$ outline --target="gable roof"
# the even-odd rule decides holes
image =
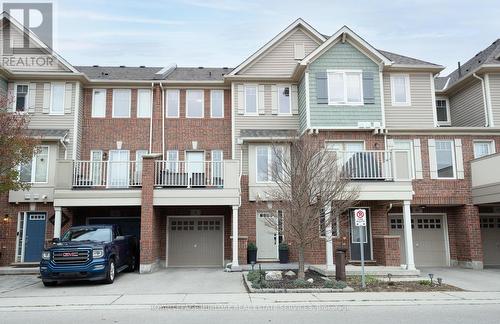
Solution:
[[[323,42],[326,40],[325,36],[319,32],[301,18],[300,17],[282,31],[263,46],[253,54],[231,71],[228,75],[230,76],[235,75],[255,60],[283,38],[293,30],[300,26],[307,32],[316,38],[318,41]]]
[[[107,66],[74,66],[77,70],[85,74],[89,79],[94,80],[154,80],[157,72],[159,72],[163,67],[129,67]]]
[[[402,55],[382,50],[377,50],[383,55],[393,62],[394,64],[403,65],[419,65],[426,66],[426,65],[438,67],[443,67],[440,65],[436,64],[425,61],[418,59]]]
[[[491,66],[496,66],[500,67],[500,39],[496,39],[493,43],[483,50],[478,53],[472,58],[465,63],[461,65],[460,70],[457,68],[446,77],[444,77],[448,80],[448,87],[440,89],[442,90],[448,89],[464,79],[470,76],[480,68],[486,65]]]

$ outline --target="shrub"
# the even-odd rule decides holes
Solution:
[[[260,289],[267,288],[267,282],[264,280],[260,281],[258,281],[252,282],[252,288],[256,289]]]
[[[347,286],[346,282],[342,281],[336,281],[333,286],[333,288],[338,289],[343,289],[347,287]]]
[[[252,270],[254,271],[250,271],[247,275],[247,279],[251,282],[253,283],[254,282],[260,281],[261,277],[264,278],[265,278],[265,271],[261,270],[262,271],[256,270]]]
[[[255,243],[251,242],[249,242],[247,246],[247,250],[253,251],[257,250],[257,247]]]
[[[300,279],[298,278],[293,281],[294,286],[298,288],[302,288],[309,287],[310,285],[310,283],[303,279]]]
[[[283,242],[279,244],[279,250],[284,251],[288,251],[289,249],[288,243]]]
[[[336,282],[335,282],[332,280],[326,280],[324,283],[323,287],[326,288],[333,289]]]
[[[367,275],[365,276],[366,284],[369,285],[374,285],[378,283],[379,281],[379,279],[372,275]]]
[[[421,280],[418,282],[420,285],[427,286],[431,286],[432,284],[430,280]]]

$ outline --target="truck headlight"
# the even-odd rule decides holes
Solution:
[[[50,251],[43,251],[42,254],[42,259],[45,260],[50,260]]]
[[[104,252],[103,249],[94,249],[93,252],[93,258],[102,258],[104,256]]]

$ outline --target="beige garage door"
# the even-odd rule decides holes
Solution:
[[[168,239],[168,257],[167,261],[169,267],[223,267],[223,227],[222,218],[216,217],[205,218],[169,218]]]
[[[447,262],[445,236],[445,229],[442,215],[414,215],[411,220],[412,224],[412,230],[415,264],[418,266],[448,266]],[[392,216],[390,220],[390,231],[391,235],[400,235],[401,264],[406,264],[404,229],[403,220],[402,216]]]
[[[481,215],[480,221],[483,251],[483,258],[484,265],[489,266],[500,266],[500,216],[491,216]]]

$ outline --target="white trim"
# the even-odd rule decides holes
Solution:
[[[223,119],[224,117],[224,90],[222,89],[210,89],[210,117],[216,119]],[[221,110],[222,113],[221,116],[218,116],[214,117],[213,112],[213,94],[214,92],[218,92],[222,93],[221,102],[222,105]]]
[[[95,88],[93,89],[92,90],[92,98],[91,117],[94,118],[105,118],[106,116],[106,103],[107,93],[107,89],[103,88]],[[94,108],[95,106],[95,92],[97,91],[103,91],[104,93],[104,108],[103,115],[96,115],[95,112]]]
[[[235,136],[235,119],[234,115],[238,113],[237,108],[234,104],[234,96],[236,95],[235,90],[235,83],[231,81],[231,133],[231,157],[233,160],[236,153]]]
[[[489,74],[485,74],[484,77],[485,94],[487,102],[488,112],[488,116],[486,116],[487,121],[488,119],[488,124],[490,127],[494,127],[494,118],[492,108],[491,93],[491,89],[489,79]]]
[[[264,145],[260,144],[262,145],[255,145],[255,182],[259,184],[265,184],[276,183],[273,179],[271,169],[273,161],[273,152],[272,145]],[[264,147],[267,149],[268,160],[267,172],[267,176],[268,180],[266,181],[259,181],[258,178],[258,149]],[[285,150],[285,146],[278,146],[283,148]]]
[[[338,39],[342,37],[344,33],[360,44],[365,48],[366,48],[367,52],[372,54],[379,59],[385,65],[392,65],[393,62],[383,55],[377,50],[374,48],[367,42],[359,36],[346,26],[344,26],[339,30],[321,45],[303,59],[300,63],[302,65],[306,65],[312,62],[318,56],[324,51],[328,49],[332,45],[336,43]]]
[[[339,229],[340,223],[340,217],[341,216],[337,215],[335,223],[335,228],[336,226],[335,235],[332,230],[332,239],[341,237],[340,236],[340,227]],[[321,221],[321,217],[320,215],[319,233],[320,234],[319,237],[323,239],[326,239],[326,226],[324,230],[325,231],[325,235],[322,235]],[[326,216],[325,214],[325,218],[326,220]],[[333,223],[332,221],[331,223]]]
[[[404,107],[411,106],[411,98],[410,79],[410,75],[407,73],[390,73],[390,78],[391,100],[391,105],[394,107]],[[403,77],[405,80],[405,90],[406,98],[405,102],[397,102],[395,96],[394,85],[394,81],[395,77]]]
[[[491,155],[496,153],[495,142],[495,140],[491,139],[474,139],[473,142],[473,151],[474,159],[481,158],[476,156],[476,148],[475,144],[478,143],[488,143],[489,145],[490,152],[485,156]]]
[[[166,262],[165,267],[167,268],[169,267],[168,263],[169,259],[168,257],[169,251],[168,246],[169,236],[168,238],[169,228],[169,222],[170,224],[169,218],[220,218],[221,220],[222,243],[222,258],[221,267],[225,266],[224,262],[225,252],[225,225],[224,221],[225,219],[225,215],[167,215],[166,227],[165,231],[166,233],[166,238],[165,242],[166,248]],[[173,266],[176,268],[189,267],[193,267],[191,266]],[[203,267],[202,265],[196,267]]]
[[[293,114],[292,109],[292,88],[291,84],[276,84],[277,100],[277,115],[280,116],[290,116]],[[288,98],[289,104],[289,112],[287,113],[281,113],[280,110],[280,97],[279,99],[280,93],[279,89],[280,87],[283,88],[288,88],[289,90],[289,94]]]
[[[244,116],[258,116],[259,114],[258,95],[259,91],[258,88],[258,84],[245,84],[243,85],[244,91]],[[248,87],[252,87],[255,88],[255,112],[247,112],[247,89]],[[240,100],[240,98],[237,99]]]
[[[437,119],[437,112],[436,97],[435,80],[432,73],[430,73],[430,77],[431,91],[432,100],[433,116],[434,126],[437,127],[439,126]],[[450,124],[451,124],[451,117],[449,113],[447,117]],[[447,109],[449,106],[449,102],[447,102]]]
[[[396,148],[396,143],[398,142],[402,143],[403,142],[409,143],[410,145],[409,154],[410,152],[410,159],[412,179],[416,179],[416,164],[414,148],[414,140],[412,139],[404,139],[394,138],[393,141],[394,145],[393,149],[395,149],[399,151],[401,150],[405,150],[406,149]]]
[[[450,126],[451,124],[450,105],[449,99],[447,97],[441,96],[435,96],[434,103],[434,107],[435,111],[434,115],[435,119],[434,119],[437,126]],[[447,121],[439,121],[437,117],[437,101],[443,101],[443,99],[446,103],[446,104]]]
[[[127,89],[121,88],[119,89],[115,88],[113,89],[112,90],[112,118],[130,118],[131,116],[131,89]],[[115,103],[116,105],[115,94],[118,92],[125,92],[127,91],[129,96],[128,107],[128,115],[126,116],[115,116]]]
[[[457,169],[456,156],[455,141],[452,139],[435,139],[435,145],[434,147],[436,159],[436,179],[443,180],[452,180],[457,179]],[[450,142],[451,144],[451,149],[453,169],[453,177],[440,177],[439,174],[438,164],[437,149],[437,142]]]
[[[137,93],[136,112],[136,118],[140,119],[144,118],[148,119],[151,118],[152,114],[152,92],[150,88],[139,88],[141,89],[137,89]],[[148,92],[149,96],[147,103],[149,106],[149,113],[147,116],[141,115],[140,114],[140,108],[139,110],[140,104],[140,93],[143,92]]]
[[[80,146],[82,141],[79,130],[80,116],[80,100],[83,107],[83,96],[81,101],[80,96],[81,86],[80,82],[75,82],[75,97],[74,104],[75,108],[74,113],[73,136],[73,140],[74,144],[72,148],[72,159],[75,160],[77,159],[77,154],[80,150]]]
[[[186,111],[185,112],[185,117],[191,119],[200,119],[204,118],[205,114],[204,109],[205,111],[205,103],[204,105],[205,97],[205,93],[204,89],[187,89],[185,92],[186,99],[185,100]],[[202,95],[201,100],[201,116],[189,116],[189,102],[188,98],[190,93],[194,93],[192,92],[197,92],[197,93],[201,92]]]
[[[242,63],[238,65],[235,69],[228,74],[228,76],[233,76],[235,75],[251,63],[262,54],[278,42],[285,36],[294,29],[299,26],[302,26],[304,29],[306,31],[319,40],[318,44],[325,42],[326,38],[307,23],[303,20],[299,18],[282,31],[257,51],[249,57]]]
[[[343,106],[364,106],[363,85],[363,81],[362,70],[353,69],[351,70],[335,70],[327,69],[327,83],[328,101],[328,105]],[[361,102],[349,102],[347,96],[347,91],[346,76],[348,73],[359,74],[360,88],[360,94]],[[330,76],[334,74],[340,74],[340,72],[343,76],[344,100],[345,101],[337,102],[331,100],[330,89]]]
[[[305,74],[305,79],[306,99],[306,129],[304,130],[310,129],[311,125],[310,106],[310,93],[309,84],[310,80],[309,79],[310,75],[309,71],[306,71]]]
[[[51,92],[49,110],[49,115],[64,115],[65,111],[66,90],[66,83],[64,82],[51,82]],[[55,112],[53,111],[54,103],[54,87],[56,86],[62,86],[63,88],[62,107],[62,111],[60,112]]]
[[[381,128],[385,130],[386,120],[385,102],[384,83],[383,72],[381,71],[379,71],[379,79],[380,97],[380,101],[382,117],[382,123]]]
[[[27,212],[21,212],[23,216],[23,233],[22,237],[21,256],[21,262],[24,262],[25,252],[26,239],[27,221]]]
[[[166,89],[165,92],[165,97],[166,99],[164,105],[165,103],[165,108],[164,106],[165,112],[165,118],[179,118],[180,116],[180,90],[176,88],[176,89],[170,88],[172,89]],[[168,111],[168,103],[169,99],[168,95],[170,92],[173,93],[177,93],[177,114],[174,116],[169,116]]]

